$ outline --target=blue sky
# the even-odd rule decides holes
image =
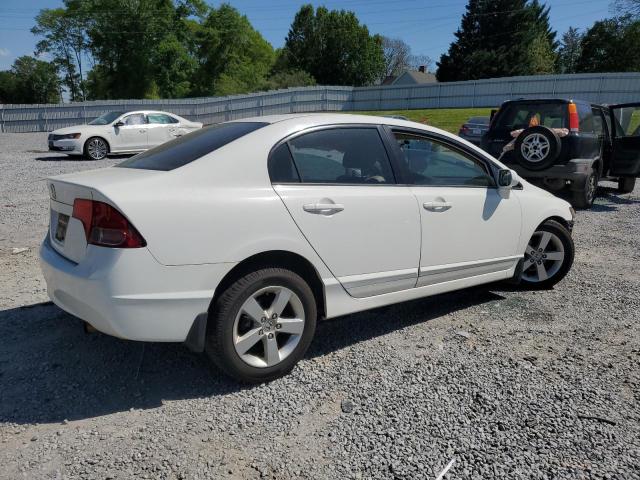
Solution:
[[[411,46],[413,53],[427,55],[436,61],[453,39],[453,32],[458,28],[467,0],[336,0],[316,1],[270,0],[231,0],[230,3],[247,16],[256,29],[275,47],[282,47],[292,19],[301,4],[308,3],[327,6],[332,9],[347,9],[355,11],[359,19],[368,26],[371,32],[401,38]],[[62,0],[0,0],[0,70],[8,69],[19,55],[32,54],[37,40],[30,32],[34,17],[40,9],[62,6]],[[543,2],[551,6],[551,19],[553,28],[560,34],[572,26],[582,29],[588,28],[594,21],[611,16],[609,0],[547,0]],[[212,5],[219,5],[221,1],[211,0]]]

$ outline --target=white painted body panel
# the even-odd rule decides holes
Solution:
[[[408,187],[397,186],[287,185],[281,185],[274,187],[301,231],[314,249],[327,265],[332,273],[353,296],[368,296],[373,292],[382,292],[409,288],[415,286],[420,250],[420,236],[419,213],[415,197]],[[305,211],[304,205],[328,202],[340,205],[344,210],[327,215]],[[370,280],[378,288],[363,289],[363,280]]]
[[[59,306],[109,334],[139,340],[184,341],[195,316],[205,312],[220,282],[233,266],[258,253],[284,250],[301,256],[310,262],[324,285],[327,318],[512,277],[534,228],[550,216],[572,221],[569,204],[522,180],[522,190],[459,189],[454,192],[442,187],[368,186],[271,185],[267,167],[268,153],[277,142],[291,134],[320,125],[359,123],[398,125],[432,131],[436,129],[396,119],[335,114],[301,115],[246,119],[271,123],[181,168],[164,172],[115,167],[57,177],[49,180],[58,192],[58,203],[52,202],[52,210],[69,210],[74,198],[90,198],[111,204],[124,214],[147,241],[147,248],[123,250],[98,247],[80,242],[70,252],[52,247],[50,238],[42,245],[41,258],[50,296]],[[326,197],[344,205],[344,210],[330,217],[309,214],[301,207]],[[446,216],[423,211],[422,203],[445,195],[454,205]],[[502,168],[506,168],[479,149],[439,129],[438,133],[469,146]]]

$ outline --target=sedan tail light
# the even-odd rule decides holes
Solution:
[[[99,246],[114,248],[138,248],[146,246],[146,241],[129,221],[116,209],[110,205],[102,202],[85,199],[75,199],[73,207],[73,217],[81,221],[84,227],[87,243]]]

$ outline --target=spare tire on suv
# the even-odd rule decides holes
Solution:
[[[514,147],[514,157],[518,163],[527,169],[537,171],[545,169],[552,165],[559,156],[561,149],[561,142],[559,137],[552,129],[542,126],[535,126],[524,129],[516,139]]]

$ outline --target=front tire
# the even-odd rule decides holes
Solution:
[[[522,272],[521,284],[526,287],[534,289],[547,289],[552,287],[563,279],[571,268],[574,259],[575,247],[569,230],[559,222],[552,220],[547,220],[536,229],[526,249]]]
[[[305,354],[315,333],[317,310],[314,294],[308,284],[294,272],[279,268],[266,268],[248,274],[237,280],[222,293],[210,310],[205,349],[208,355],[222,371],[241,382],[256,383],[270,381],[287,374]]]
[[[636,182],[636,178],[632,177],[622,177],[618,179],[618,192],[624,194],[633,192]]]
[[[101,160],[107,157],[107,155],[109,152],[109,147],[107,143],[103,138],[97,137],[91,137],[85,142],[84,149],[84,155],[88,158],[92,160]]]

